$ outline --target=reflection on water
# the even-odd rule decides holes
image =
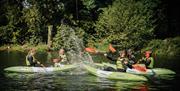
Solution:
[[[94,76],[87,73],[86,71],[78,72],[75,70],[68,72],[62,72],[58,74],[33,74],[13,73],[5,73],[4,75],[3,69],[10,66],[14,66],[25,65],[25,57],[27,53],[19,52],[18,51],[14,52],[10,52],[4,51],[5,52],[0,52],[0,63],[1,61],[0,68],[0,89],[3,90],[19,90],[47,90],[74,91],[103,91],[130,91],[128,90],[136,91],[140,91],[138,90],[145,91],[151,90],[160,91],[175,91],[179,89],[177,82],[180,81],[180,76],[178,70],[179,61],[173,61],[176,62],[172,65],[174,66],[168,65],[168,67],[166,62],[168,62],[158,60],[159,66],[156,63],[156,67],[162,67],[163,62],[165,62],[166,66],[171,69],[176,70],[177,74],[175,78],[173,77],[169,77],[175,79],[167,79],[165,76],[166,79],[160,79],[163,77],[149,77],[149,81],[144,83],[140,82],[120,81],[110,80],[97,77]],[[52,64],[51,59],[57,56],[57,52],[52,52],[54,53],[37,53],[36,58],[42,62],[47,66],[51,66]],[[105,59],[103,58],[99,58],[96,54],[94,59],[100,60],[98,59]]]
[[[79,91],[98,91],[96,90],[109,91],[120,91],[125,90],[140,89],[143,85],[144,87],[144,83],[140,82],[136,82],[120,81],[114,81],[100,78],[86,74],[82,75],[78,75],[62,74],[49,74],[45,75],[41,74],[23,74],[11,73],[7,73],[6,75],[5,73],[7,79],[5,80],[7,81],[5,85],[6,89],[13,90],[64,90],[62,91],[66,90],[70,91],[74,90]]]

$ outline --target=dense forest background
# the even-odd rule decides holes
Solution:
[[[64,30],[73,29],[78,37],[83,39],[85,46],[91,47],[95,47],[100,49],[107,44],[111,43],[118,49],[131,48],[137,50],[144,49],[142,50],[151,49],[156,50],[157,53],[160,53],[172,55],[179,55],[180,37],[180,25],[179,4],[177,1],[163,0],[0,0],[0,46],[9,45],[23,45],[28,44],[30,45],[47,44],[48,38],[48,28],[51,27],[52,29],[52,47],[57,50],[63,42],[60,42],[62,35],[60,31]]]

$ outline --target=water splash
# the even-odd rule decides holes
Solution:
[[[83,62],[93,63],[93,62],[92,58],[90,54],[84,51],[84,47],[85,49],[82,39],[78,38],[78,36],[76,36],[76,34],[74,30],[75,29],[69,28],[65,28],[67,29],[62,29],[60,33],[61,33],[63,44],[64,48],[67,50],[67,54],[70,61],[70,63],[85,63]]]

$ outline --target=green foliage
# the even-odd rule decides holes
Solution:
[[[81,28],[81,29],[85,31],[84,32],[83,41],[85,45],[86,43],[86,46],[92,46],[94,45],[94,41],[95,39],[93,35],[93,34],[97,32],[94,29],[95,22],[97,19],[99,14],[98,9],[98,8],[100,4],[100,3],[98,3],[97,4],[97,0],[79,0],[81,1],[76,0],[78,1],[78,12],[77,12],[79,16],[78,17],[77,26]],[[101,1],[101,5],[102,3]]]
[[[108,49],[109,43],[109,41],[104,39],[105,40],[100,41],[95,43],[96,48],[100,51],[106,52],[110,50]]]
[[[180,37],[176,37],[174,38],[170,38],[162,40],[158,39],[153,40],[149,42],[147,46],[143,49],[143,51],[146,50],[152,49],[154,52],[155,53],[159,55],[172,56],[180,56],[180,50],[179,45],[180,47]]]
[[[16,1],[11,1],[7,0],[5,1],[1,1],[3,2],[0,7],[2,8],[0,8],[2,15],[1,13],[0,17],[4,17],[0,19],[1,22],[0,27],[0,39],[1,43],[0,44],[15,43],[20,42],[17,40],[19,40],[22,28],[20,25],[23,24],[22,21],[21,5],[20,3]]]
[[[40,30],[41,30],[40,28],[42,27],[40,27],[42,19],[41,20],[41,15],[37,7],[37,6],[34,5],[28,8],[24,8],[23,11],[24,16],[22,17],[24,17],[24,21],[27,23],[28,29],[27,34],[28,32],[29,38],[28,36],[29,40],[28,40],[30,44],[37,44],[41,42],[42,40],[41,41],[41,36],[39,36]]]
[[[177,46],[179,46],[179,37],[172,39],[165,39],[168,36],[179,36],[177,32],[178,28],[172,33],[168,29],[174,28],[173,25],[167,26],[167,18],[168,16],[164,13],[168,10],[165,4],[161,3],[164,0],[0,0],[0,45],[9,44],[22,44],[20,45],[27,44],[35,46],[41,43],[47,43],[47,25],[53,25],[52,35],[53,39],[53,48],[58,49],[62,47],[70,48],[71,45],[67,46],[67,43],[74,44],[76,43],[72,40],[67,42],[68,38],[71,38],[73,34],[78,35],[78,37],[83,39],[84,44],[89,47],[96,47],[101,50],[107,51],[107,47],[110,42],[113,42],[117,48],[121,49],[128,48],[134,48],[141,49],[144,45],[147,48],[157,49],[157,53],[162,53],[166,50],[175,51],[169,54],[177,54],[176,49],[179,50]],[[164,40],[154,39],[154,34],[158,38],[162,37]],[[47,48],[45,46],[41,48]],[[164,6],[161,8],[159,7]]]
[[[96,7],[95,2],[95,0],[82,0],[83,5],[86,6],[87,9],[90,10]]]
[[[152,10],[145,5],[142,1],[128,0],[117,0],[113,2],[112,6],[103,9],[104,12],[100,15],[98,20],[96,23],[96,30],[97,34],[95,35],[98,42],[98,39],[106,39],[109,41],[113,41],[115,40],[119,46],[119,47],[124,48],[134,47],[135,48],[142,48],[143,46],[146,42],[147,41],[153,37],[154,26],[153,23],[152,16],[153,18]]]
[[[13,25],[12,27],[8,26],[2,26],[4,27],[0,27],[0,36],[1,44],[5,43],[9,43],[11,41],[12,37],[13,29]]]
[[[38,44],[37,46],[33,46],[35,47],[37,51],[41,51],[46,52],[48,48],[49,47],[45,44]]]
[[[63,13],[64,14],[65,7],[63,1],[64,0],[41,0],[39,1],[29,0],[31,4],[36,5],[37,5],[38,8],[40,13],[41,13],[43,19],[42,21],[47,25],[51,25],[55,24],[60,23],[60,18],[63,18],[64,17]]]

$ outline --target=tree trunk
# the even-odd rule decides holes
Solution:
[[[47,42],[48,48],[51,48],[52,46],[52,33],[53,25],[48,25],[48,41]]]

